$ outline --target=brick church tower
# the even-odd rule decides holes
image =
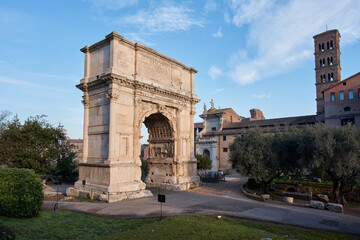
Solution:
[[[339,31],[335,29],[323,32],[314,36],[315,62],[316,84],[316,93],[317,111],[317,115],[324,114],[324,96],[323,91],[341,81],[340,53],[340,35]]]

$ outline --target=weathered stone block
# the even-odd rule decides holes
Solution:
[[[316,201],[312,200],[310,202],[310,207],[323,210],[325,207],[324,203],[320,201]]]
[[[326,203],[330,202],[329,201],[329,199],[327,195],[323,194],[316,194],[316,198],[320,201]]]
[[[287,203],[291,203],[292,205],[293,201],[293,197],[285,197],[284,196],[283,201]]]
[[[270,195],[268,194],[265,194],[261,195],[261,198],[264,200],[269,200],[270,199]]]
[[[329,203],[326,205],[328,210],[331,211],[341,213],[343,213],[343,205],[341,204],[331,203]]]
[[[75,189],[71,187],[69,188],[67,188],[66,191],[66,195],[69,196],[78,197],[79,195],[79,190]]]

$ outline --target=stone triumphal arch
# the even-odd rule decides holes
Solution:
[[[79,164],[79,180],[75,183],[74,187],[67,190],[67,195],[95,198],[110,202],[117,201],[127,198],[134,198],[152,195],[149,191],[145,190],[145,184],[141,180],[140,141],[142,124],[145,124],[149,132],[149,172],[146,184],[149,186],[164,187],[175,190],[187,190],[191,184],[197,184],[199,179],[196,173],[196,161],[194,157],[194,134],[193,121],[195,113],[195,104],[199,101],[194,91],[194,74],[198,71],[143,45],[129,41],[114,31],[103,40],[80,50],[85,54],[85,66],[84,77],[76,87],[83,91],[84,117],[84,136],[83,157]]]

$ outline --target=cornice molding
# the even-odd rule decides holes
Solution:
[[[85,84],[83,82],[75,86],[84,92],[90,91],[96,89],[100,87],[104,87],[109,85],[109,83],[115,83],[127,87],[134,89],[143,90],[157,94],[167,97],[173,98],[178,100],[185,101],[195,104],[201,101],[195,97],[190,97],[186,95],[174,92],[155,86],[126,78],[126,77],[114,74],[108,74],[102,76],[98,79]]]

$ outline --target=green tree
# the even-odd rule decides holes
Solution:
[[[232,163],[232,167],[240,173],[244,175],[253,175],[256,180],[260,183],[264,192],[267,193],[269,189],[269,186],[272,180],[280,176],[284,171],[276,155],[273,151],[274,148],[273,144],[274,136],[270,135],[266,135],[259,129],[252,129],[246,134],[240,137],[236,138],[230,146],[230,160]]]
[[[349,125],[337,128],[332,127],[324,124],[318,124],[309,131],[313,136],[314,143],[313,159],[312,166],[327,173],[333,183],[333,196],[335,201],[339,203],[346,204],[345,195],[345,186],[355,180],[359,179],[360,171],[360,131],[353,125]]]
[[[196,154],[195,156],[197,160],[197,169],[205,169],[203,170],[211,169],[212,167],[212,161],[208,156],[204,156],[199,154]]]
[[[76,162],[74,160],[76,156],[76,153],[71,150],[71,146],[69,143],[65,142],[62,146],[61,148],[61,152],[58,159],[57,158],[56,166],[54,171],[54,175],[58,176],[62,181],[69,182],[74,182],[77,180],[78,176],[78,166]]]
[[[37,173],[43,174],[44,173],[50,173],[51,169],[55,168],[57,160],[60,157],[63,150],[62,146],[65,139],[64,133],[59,129],[55,128],[45,120],[45,115],[40,116],[29,117],[22,125],[17,117],[7,123],[5,130],[2,131],[0,138],[0,164],[5,164],[11,167],[32,169]]]

